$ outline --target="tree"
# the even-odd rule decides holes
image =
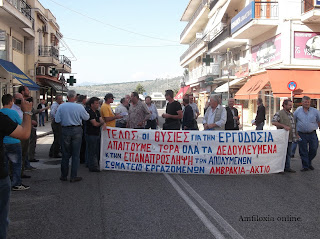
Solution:
[[[139,83],[136,87],[136,88],[137,89],[133,90],[139,94],[144,94],[142,93],[146,91],[145,90],[144,86]]]

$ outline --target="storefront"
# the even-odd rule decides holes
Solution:
[[[292,92],[292,96],[294,104],[294,109],[298,107],[301,103],[301,98],[304,96],[309,96],[312,100],[312,105],[319,110],[320,88],[320,71],[308,70],[288,70],[268,70],[258,75],[251,76],[247,82],[243,86],[235,95],[236,99],[243,101],[244,111],[247,116],[244,118],[244,122],[249,123],[255,117],[255,113],[257,108],[255,99],[262,98],[263,101],[266,108],[266,124],[271,126],[271,121],[274,113],[281,109],[281,103],[283,99],[291,98],[291,92],[288,87],[288,83],[292,81],[296,82],[297,86],[295,90]]]

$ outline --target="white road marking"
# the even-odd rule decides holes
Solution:
[[[197,206],[189,197],[172,178],[168,174],[164,174],[164,175],[174,188],[180,195],[190,207],[196,214],[199,218],[204,224],[212,234],[215,238],[217,238],[221,239],[225,238],[221,233],[211,222]]]
[[[175,177],[197,202],[211,215],[214,219],[232,238],[237,239],[243,239],[243,238],[228,222],[224,220],[224,218],[219,215],[200,195],[196,192],[195,191],[182,177],[178,175],[175,176]]]

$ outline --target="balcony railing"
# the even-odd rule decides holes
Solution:
[[[25,16],[32,22],[32,29],[34,29],[34,20],[31,16],[31,6],[26,3],[25,1],[21,0],[5,0],[9,3],[19,11]]]
[[[208,1],[206,0],[202,0],[201,4],[199,6],[193,15],[190,19],[188,23],[184,29],[180,36],[180,39],[182,39],[182,38],[188,29],[194,21],[197,18],[201,11],[204,7],[205,6],[207,5]]]
[[[63,64],[64,64],[71,68],[71,63],[70,58],[69,60],[66,56],[62,55],[60,57],[60,63]]]
[[[218,64],[212,64],[209,66],[201,66],[194,69],[190,72],[189,73],[189,77],[187,81],[186,80],[186,84],[191,83],[197,82],[197,80],[201,77],[215,75],[219,75],[220,73],[220,65]]]
[[[217,45],[222,41],[231,36],[231,26],[230,24],[224,28],[223,29],[220,33],[217,34],[217,37],[212,40],[208,45],[208,49],[211,49]]]
[[[53,46],[39,46],[39,56],[46,57],[52,57],[56,59],[57,60],[59,60],[59,50]]]
[[[315,5],[314,7],[314,0],[302,0],[301,3],[301,13],[305,13],[313,9],[314,9]]]
[[[188,49],[184,52],[180,58],[180,62],[190,53],[195,49],[202,43],[203,43],[203,40],[202,39],[198,39],[193,43],[192,43]]]
[[[274,1],[273,2],[263,1],[255,1],[255,18],[258,19],[277,19],[278,17],[278,2]]]

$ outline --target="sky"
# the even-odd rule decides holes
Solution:
[[[60,48],[60,55],[65,55],[72,60],[72,71],[79,84],[90,83],[91,84],[128,82],[150,80],[158,78],[174,77],[183,75],[183,68],[179,65],[180,57],[189,46],[179,44],[180,35],[187,23],[180,20],[189,0],[124,0],[120,1],[114,0],[40,0],[41,4],[52,12],[60,27],[60,31],[63,35],[63,39],[71,50],[71,54],[66,48]],[[72,58],[72,52],[76,58]],[[125,46],[114,46],[116,45],[127,45]],[[148,46],[146,47],[135,47],[137,46]]]

